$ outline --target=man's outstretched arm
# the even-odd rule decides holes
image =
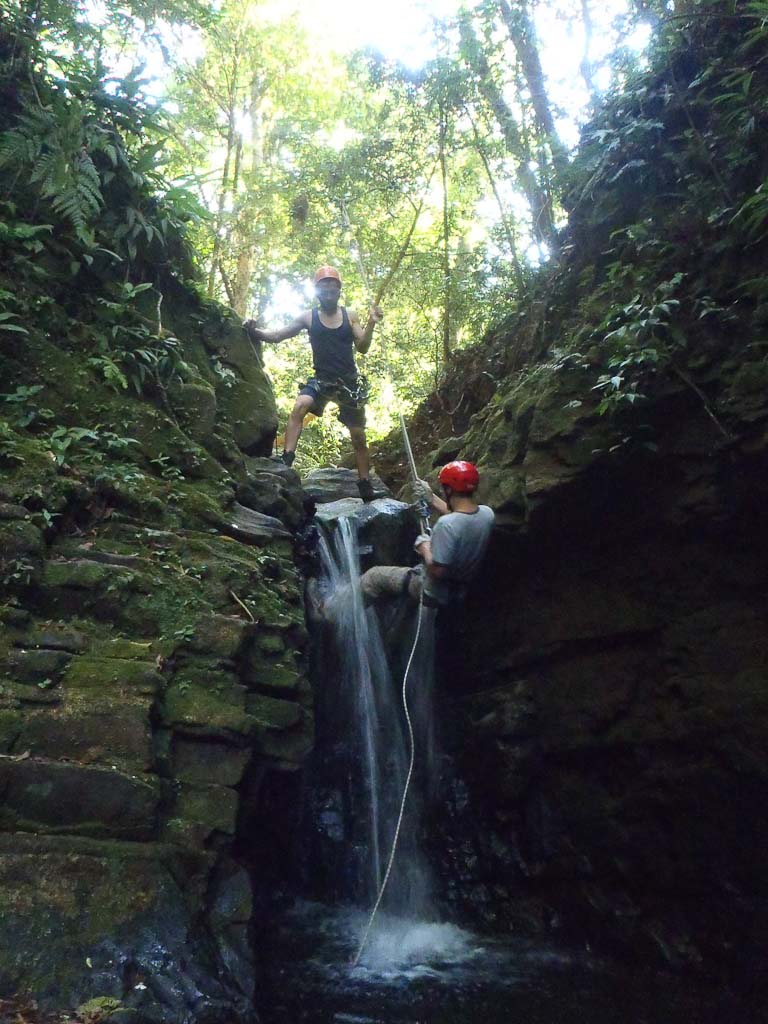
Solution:
[[[383,313],[380,307],[376,305],[370,306],[369,318],[364,328],[363,328],[357,315],[353,310],[348,310],[348,317],[353,333],[355,348],[363,354],[367,352],[370,347],[375,325],[383,319]]]
[[[310,322],[309,320],[310,314],[307,310],[285,327],[272,330],[259,328],[254,320],[249,320],[242,323],[251,340],[269,343],[277,343],[295,337],[303,330],[309,329]]]

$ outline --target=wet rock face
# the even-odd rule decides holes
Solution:
[[[768,839],[768,781],[764,757],[768,728],[768,621],[762,596],[768,567],[761,513],[766,501],[765,404],[756,427],[754,404],[726,441],[695,400],[678,395],[643,413],[660,441],[658,451],[620,449],[610,457],[598,420],[573,423],[564,396],[547,398],[547,409],[560,405],[562,414],[547,421],[533,416],[525,440],[514,431],[496,436],[498,467],[486,473],[488,490],[502,512],[483,575],[468,599],[463,636],[441,685],[455,702],[450,734],[466,787],[466,801],[435,826],[436,857],[443,859],[445,895],[462,911],[498,928],[562,929],[593,944],[602,942],[673,964],[733,975],[742,969],[744,937],[757,949],[768,928],[765,883],[756,853]]]
[[[132,1023],[255,1021],[251,877],[236,856],[243,821],[257,822],[261,788],[275,774],[294,774],[313,743],[314,719],[306,666],[302,591],[293,551],[293,533],[303,513],[298,477],[264,457],[244,460],[243,452],[266,456],[276,424],[269,382],[235,326],[227,321],[201,331],[200,320],[169,308],[184,344],[190,377],[168,391],[170,410],[99,387],[66,348],[31,336],[21,364],[3,360],[10,381],[57,379],[42,395],[63,418],[76,410],[75,425],[109,424],[129,435],[132,461],[72,459],[63,471],[35,435],[9,429],[0,496],[0,770],[0,999],[27,992],[44,1008],[65,1012],[92,998],[114,998]],[[231,373],[213,373],[212,356]]]
[[[350,516],[356,518],[357,526],[362,570],[372,565],[407,565],[415,560],[412,548],[413,542],[419,531],[418,518],[413,508],[404,503],[385,496],[365,504],[358,498],[344,498],[318,505],[315,518],[324,528],[332,530],[339,520]]]
[[[114,517],[83,539],[62,534],[36,550],[41,570],[20,584],[0,622],[0,888],[6,908],[0,928],[0,992],[31,992],[43,1005],[63,1009],[105,995],[136,1011],[135,1020],[253,1020],[254,968],[249,939],[251,880],[231,857],[246,799],[257,804],[261,783],[274,772],[295,771],[313,744],[313,712],[303,653],[306,636],[300,586],[285,525],[264,515],[229,535],[185,530],[159,531]]]

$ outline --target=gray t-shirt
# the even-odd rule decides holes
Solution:
[[[478,571],[487,547],[494,520],[494,511],[488,506],[480,505],[475,513],[449,513],[440,517],[432,531],[431,548],[433,561],[447,568],[446,574],[439,579],[426,576],[425,594],[440,604],[449,604],[464,599],[467,583]]]

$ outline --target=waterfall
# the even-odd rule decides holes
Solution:
[[[338,679],[322,681],[318,700],[325,705],[325,717],[332,715],[332,729],[343,730],[343,739],[351,750],[351,770],[363,773],[362,785],[367,805],[365,835],[367,869],[363,893],[356,894],[372,904],[379,890],[394,837],[395,826],[408,770],[409,753],[402,697],[403,674],[414,639],[417,614],[414,606],[404,607],[405,597],[397,601],[380,619],[375,609],[364,606],[360,583],[357,523],[353,516],[340,518],[331,534],[321,536],[319,548],[321,567],[319,594],[332,631],[338,659]],[[421,803],[434,770],[434,745],[432,723],[432,666],[434,642],[434,618],[432,610],[424,609],[420,639],[408,679],[407,696],[414,729],[417,768],[407,802],[397,853],[382,907],[391,922],[393,914],[408,921],[434,919],[429,871],[420,848]]]

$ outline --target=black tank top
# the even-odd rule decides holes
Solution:
[[[357,377],[357,369],[354,359],[354,337],[345,306],[341,307],[342,323],[338,328],[329,328],[320,321],[318,309],[313,309],[309,338],[313,355],[314,370],[318,379],[331,382],[340,379],[350,380]]]

